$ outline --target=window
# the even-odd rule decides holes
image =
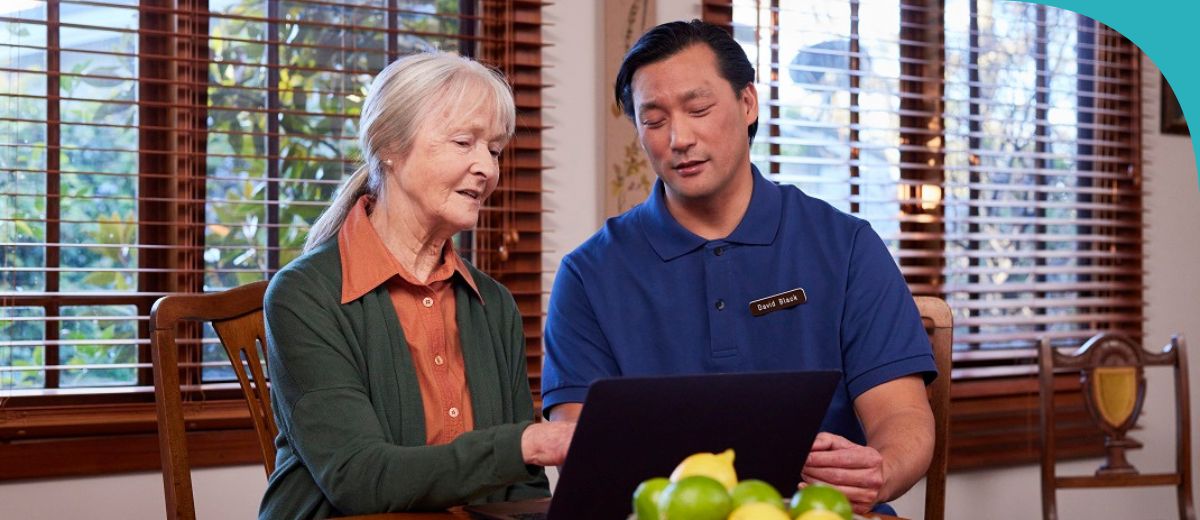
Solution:
[[[1142,328],[1139,53],[1133,45],[1104,25],[1065,10],[1027,3],[980,0],[821,0],[799,3],[772,1],[705,1],[705,19],[728,27],[757,65],[761,128],[752,151],[753,160],[780,182],[788,182],[870,221],[889,246],[914,294],[936,295],[949,301],[956,318],[951,429],[952,466],[970,467],[1035,461],[1037,436],[1036,343],[1044,336],[1061,346],[1076,345],[1103,329],[1140,337]],[[1075,454],[1098,453],[1100,438],[1081,434],[1068,424],[1058,434]],[[1060,400],[1082,421],[1085,416],[1077,381],[1060,380]]]
[[[405,53],[434,48],[470,55],[503,71],[513,85],[518,107],[518,134],[501,158],[502,178],[476,229],[459,237],[459,250],[511,289],[526,320],[530,374],[535,391],[540,370],[541,268],[541,3],[521,0],[378,0],[347,2],[316,0],[101,0],[18,0],[0,8],[0,250],[0,439],[13,445],[0,459],[0,475],[13,478],[158,467],[147,320],[154,301],[164,293],[220,290],[267,278],[298,255],[308,229],[357,160],[357,118],[367,86],[378,69]],[[232,376],[213,332],[196,330],[185,354],[205,390],[192,394],[199,463],[257,461],[243,406],[223,386]],[[135,454],[122,463],[98,462],[100,444]],[[25,468],[19,461],[30,456],[51,457],[43,468]],[[241,448],[235,455],[204,450],[203,443]]]

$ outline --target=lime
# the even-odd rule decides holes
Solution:
[[[728,520],[790,520],[790,518],[780,506],[759,502],[755,502],[746,504],[736,508],[728,518]]]
[[[719,454],[702,452],[691,455],[686,458],[675,468],[670,477],[671,482],[675,482],[685,477],[696,475],[706,476],[718,481],[729,491],[735,487],[738,481],[734,467],[734,452],[731,448]]]
[[[731,495],[733,506],[736,509],[746,504],[753,503],[766,503],[782,510],[783,499],[776,489],[768,483],[761,480],[753,479],[740,481],[732,490]]]
[[[813,510],[820,510],[833,512],[845,520],[852,520],[853,511],[849,501],[843,493],[835,488],[824,484],[811,484],[793,494],[788,511],[792,516],[796,517]]]
[[[639,484],[633,494],[633,509],[636,515],[639,520],[659,520],[659,514],[657,501],[664,488],[670,483],[668,479],[659,477],[646,480]]]
[[[843,517],[830,511],[814,509],[804,513],[795,519],[797,520],[842,520]]]
[[[658,509],[662,520],[724,520],[732,509],[732,502],[724,486],[719,482],[709,477],[696,475],[686,477],[670,483],[659,496]]]

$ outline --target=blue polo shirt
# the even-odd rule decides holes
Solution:
[[[866,439],[853,407],[853,399],[874,386],[906,375],[921,374],[928,383],[937,375],[930,344],[908,288],[888,250],[866,221],[846,214],[792,186],[779,186],[754,170],[753,196],[743,220],[727,238],[709,241],[686,230],[668,213],[661,179],[645,202],[606,222],[605,226],[562,261],[551,293],[545,331],[545,358],[542,383],[544,411],[560,403],[583,402],[589,382],[601,377],[836,368],[844,374],[821,428],[863,445]],[[804,289],[806,303],[756,316],[750,311],[751,302],[796,289]]]

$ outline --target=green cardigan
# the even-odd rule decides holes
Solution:
[[[460,504],[524,499],[549,496],[543,468],[523,464],[520,437],[534,417],[527,376],[522,321],[510,292],[493,279],[467,264],[482,298],[482,303],[459,277],[454,279],[457,316],[475,427],[444,446],[426,446],[423,404],[411,356],[394,308],[384,284],[357,300],[341,305],[341,267],[338,240],[331,240],[287,265],[271,281],[265,299],[269,369],[274,412],[279,427],[276,464],[260,508],[262,519],[305,518],[415,510],[437,510]]]

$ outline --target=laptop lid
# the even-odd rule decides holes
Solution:
[[[735,466],[739,479],[762,479],[788,497],[801,479],[801,470],[842,374],[837,371],[794,371],[652,377],[627,377],[598,380],[591,384],[549,508],[549,519],[624,518],[630,513],[632,492],[641,481],[653,477],[668,477],[679,462],[695,452],[719,452],[731,448],[736,452]]]

